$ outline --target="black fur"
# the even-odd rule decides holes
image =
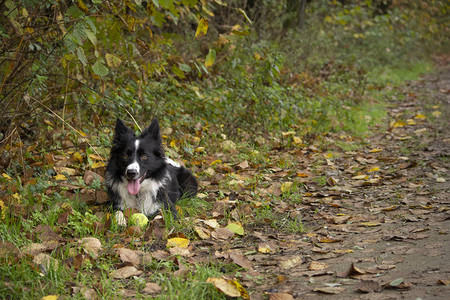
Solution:
[[[149,127],[136,137],[133,131],[125,126],[121,120],[117,119],[111,154],[106,170],[106,183],[108,194],[114,210],[123,210],[127,208],[135,208],[150,217],[158,212],[159,208],[170,210],[176,218],[175,203],[182,197],[193,197],[197,192],[198,184],[196,179],[189,170],[166,158],[163,149],[158,120],[155,118]],[[136,150],[136,140],[139,144]]]

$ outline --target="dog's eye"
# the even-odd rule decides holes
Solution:
[[[140,157],[142,161],[143,159],[144,161],[148,159],[148,156],[147,155],[143,155]]]
[[[123,160],[127,160],[128,159],[128,155],[127,154],[123,154],[122,157]]]

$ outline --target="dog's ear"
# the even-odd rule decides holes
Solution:
[[[159,143],[161,143],[162,142],[160,134],[160,131],[159,122],[157,118],[154,118],[152,122],[149,127],[142,132],[141,137],[141,138],[150,137],[152,138]]]
[[[116,122],[114,138],[114,141],[119,141],[123,135],[130,134],[134,135],[134,134],[131,129],[130,129],[127,127],[126,126],[120,118],[117,118]]]

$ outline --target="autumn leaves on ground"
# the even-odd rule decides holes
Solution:
[[[158,216],[142,228],[136,225],[125,228],[118,227],[102,204],[107,199],[102,187],[102,166],[100,155],[69,147],[58,154],[48,153],[44,158],[37,154],[25,159],[32,163],[53,162],[57,174],[52,181],[33,187],[43,192],[32,207],[26,207],[23,193],[6,173],[2,174],[3,189],[11,190],[12,196],[3,196],[1,203],[2,220],[10,225],[7,231],[3,230],[0,252],[2,263],[11,266],[2,285],[2,296],[8,298],[6,291],[11,290],[15,298],[21,294],[44,295],[51,299],[72,297],[95,299],[162,297],[205,299],[235,297],[258,299],[319,299],[331,294],[338,298],[383,299],[406,298],[442,299],[449,293],[450,267],[448,253],[449,246],[448,157],[449,146],[448,109],[450,85],[450,74],[448,68],[400,87],[405,98],[390,103],[385,123],[364,138],[357,138],[343,134],[323,134],[306,147],[295,131],[282,133],[280,140],[272,136],[255,138],[255,149],[248,149],[242,144],[225,139],[212,153],[199,146],[193,160],[185,162],[198,176],[202,188],[196,198],[179,203],[180,221],[171,220],[170,215]],[[24,187],[38,184],[36,179],[24,174],[21,180]],[[37,227],[16,232],[17,228],[26,228],[31,221],[43,220]],[[65,197],[74,201],[58,201],[55,208],[46,200]],[[90,168],[82,167],[87,158]],[[31,242],[23,245],[24,238]]]

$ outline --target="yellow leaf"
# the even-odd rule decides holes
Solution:
[[[80,163],[84,162],[83,161],[83,158],[81,154],[79,152],[75,152],[72,156],[74,161]]]
[[[105,58],[108,66],[112,68],[119,67],[122,61],[119,57],[112,54],[106,53]]]
[[[419,114],[414,117],[417,119],[422,120],[426,119],[426,115],[425,117],[423,114]]]
[[[302,143],[302,139],[300,137],[294,136],[293,139],[293,143],[297,145]]]
[[[21,196],[17,193],[15,193],[12,195],[15,200],[20,203],[21,201]]]
[[[102,167],[106,166],[105,165],[102,161],[97,162],[93,163],[91,167],[94,169]]]
[[[91,159],[98,160],[102,160],[102,157],[98,155],[94,154],[89,154],[89,156]]]
[[[343,241],[340,239],[336,239],[324,237],[322,238],[320,238],[319,241],[321,243],[333,243],[339,242]]]
[[[416,125],[415,121],[412,119],[407,119],[406,121],[408,125]]]
[[[264,246],[259,246],[258,248],[258,252],[265,254],[271,253],[274,252],[273,250],[268,247]]]
[[[284,182],[281,186],[281,192],[284,193],[289,191],[290,190],[291,190],[293,183],[294,182]]]
[[[206,57],[205,61],[205,65],[206,67],[210,67],[214,64],[216,57],[216,51],[213,49],[209,49],[209,52]]]
[[[434,111],[433,110],[432,115],[437,118],[441,116],[441,112],[439,111]]]
[[[355,251],[351,249],[337,249],[332,251],[335,253],[343,254],[348,253],[352,253]]]
[[[167,247],[174,247],[183,248],[187,248],[189,244],[189,240],[184,238],[180,238],[176,237],[178,238],[173,238],[169,239],[167,243]]]
[[[358,224],[361,226],[369,227],[373,227],[381,225],[381,223],[377,222],[362,222]]]
[[[286,132],[282,132],[282,136],[284,137],[293,136],[297,133],[294,131],[288,131]]]
[[[8,174],[4,173],[3,172],[2,177],[3,177],[8,180],[12,180],[12,179]]]
[[[381,148],[375,148],[371,150],[370,149],[369,153],[375,153],[383,151],[383,149]]]
[[[373,172],[380,171],[380,168],[378,167],[374,167],[372,168],[367,172]]]
[[[309,177],[309,175],[305,173],[297,173],[297,176],[300,177],[304,178]]]
[[[223,278],[220,278],[210,277],[205,281],[212,284],[220,291],[226,295],[230,297],[241,297],[244,299],[249,299],[249,296],[245,289],[235,280],[231,280]]]
[[[198,226],[194,226],[195,231],[200,238],[202,239],[206,239],[210,238],[210,234],[207,233],[206,229],[203,228]]]
[[[397,128],[403,127],[407,124],[406,123],[399,121],[395,121],[397,122],[393,122],[391,125],[392,127]]]
[[[68,180],[67,179],[67,177],[65,175],[61,174],[57,174],[55,177],[54,175],[54,179],[58,181]]]
[[[220,159],[216,159],[218,160],[215,160],[208,165],[212,165],[211,166],[222,162],[222,160]]]
[[[195,36],[197,39],[202,37],[206,35],[208,28],[208,21],[206,19],[202,18],[199,23],[196,31]]]
[[[41,300],[54,300],[58,299],[59,295],[47,295],[49,296],[45,296],[40,299]]]
[[[226,228],[227,228],[234,233],[242,236],[243,234],[244,236],[244,229],[241,223],[239,222],[235,222],[227,225]]]

